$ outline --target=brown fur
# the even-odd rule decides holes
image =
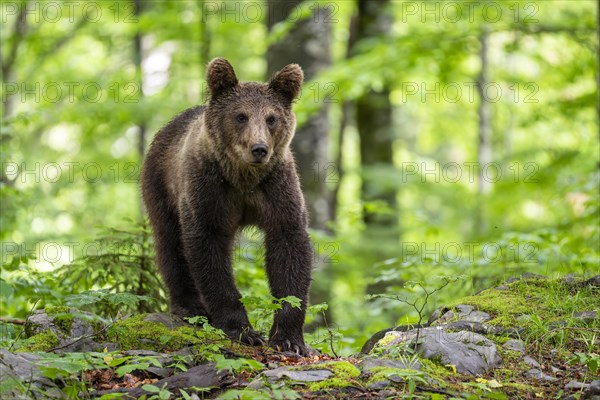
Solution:
[[[233,278],[231,256],[235,233],[243,226],[256,225],[265,232],[266,268],[272,294],[277,298],[296,296],[302,300],[302,309],[294,309],[287,305],[275,315],[269,342],[276,348],[306,353],[302,330],[310,282],[312,250],[307,232],[307,215],[290,146],[296,122],[290,105],[300,92],[303,76],[300,66],[292,64],[275,74],[268,84],[239,82],[232,67],[226,60],[217,58],[209,63],[207,77],[211,97],[208,106],[190,108],[172,120],[158,132],[148,152],[142,173],[142,194],[153,227],[158,266],[169,291],[172,312],[183,316],[206,315],[213,325],[224,330],[229,336],[250,344],[262,343],[263,339],[250,325]]]

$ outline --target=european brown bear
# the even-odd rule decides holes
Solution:
[[[302,308],[293,308],[287,303],[275,314],[268,344],[277,349],[305,354],[307,350],[303,338],[303,326],[310,282],[312,250],[307,230],[307,214],[290,146],[296,123],[291,103],[299,95],[303,81],[303,72],[297,64],[290,64],[274,75],[268,83],[239,82],[230,62],[218,57],[208,64],[207,77],[210,99],[207,105],[190,108],[174,118],[157,133],[146,157],[142,172],[142,195],[152,224],[158,265],[169,292],[171,311],[181,316],[207,315],[212,325],[223,330],[232,338],[248,344],[265,344],[261,335],[252,329],[235,283],[232,268],[232,250],[236,233],[243,226],[256,225],[265,233],[266,269],[272,295],[277,298],[296,296],[302,300]]]

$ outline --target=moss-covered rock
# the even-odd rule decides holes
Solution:
[[[352,385],[356,383],[357,379],[360,375],[360,370],[350,362],[346,361],[327,361],[329,362],[313,364],[309,367],[303,366],[301,369],[305,370],[310,369],[326,369],[333,372],[333,376],[323,381],[314,383],[309,386],[310,391],[330,390],[344,388]]]
[[[569,325],[578,325],[584,323],[575,317],[579,313],[600,309],[600,299],[597,288],[571,284],[563,280],[554,280],[535,278],[528,278],[515,281],[506,285],[507,290],[488,289],[477,294],[460,299],[452,305],[467,304],[474,306],[477,310],[484,311],[491,314],[493,318],[487,323],[506,328],[518,326],[525,328],[539,328],[540,322],[548,326],[555,324],[565,324],[565,320],[570,320]],[[598,326],[598,318],[584,322],[589,325]]]
[[[109,328],[106,334],[106,340],[117,343],[120,350],[138,350],[171,351],[178,350],[188,346],[205,344],[221,340],[220,336],[214,333],[188,326],[181,326],[174,329],[170,329],[162,323],[159,322],[147,321],[148,314],[143,314],[119,321]]]
[[[27,337],[36,335],[47,330],[53,331],[62,341],[66,341],[71,338],[78,338],[84,336],[92,336],[105,327],[100,317],[88,312],[83,312],[75,308],[63,306],[50,306],[42,310],[36,310],[27,320],[25,327],[25,333]]]
[[[374,367],[370,372],[371,376],[367,379],[367,384],[370,385],[386,380],[396,382],[407,379],[411,377],[423,379],[426,377],[424,372],[413,369],[387,368],[389,367]]]
[[[73,315],[67,313],[63,313],[54,316],[54,323],[58,329],[68,336],[69,334],[70,336],[73,325],[74,318]]]
[[[38,351],[43,352],[48,351],[60,345],[60,340],[56,333],[49,329],[39,333],[28,338],[26,345],[19,349],[21,351],[34,352]]]
[[[48,315],[52,315],[63,314],[68,313],[74,310],[70,307],[66,306],[49,306],[44,309],[44,310]]]

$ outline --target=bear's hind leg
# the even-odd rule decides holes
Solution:
[[[202,302],[201,294],[198,290],[190,273],[189,268],[184,256],[180,236],[180,226],[177,217],[173,211],[163,209],[150,211],[152,218],[157,259],[158,266],[169,293],[171,312],[182,317],[203,316],[210,317]]]

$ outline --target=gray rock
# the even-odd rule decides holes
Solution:
[[[184,320],[177,316],[173,314],[167,313],[151,313],[144,317],[144,321],[151,322],[161,323],[166,327],[170,329],[176,329],[176,328],[188,325]]]
[[[589,286],[600,287],[600,275],[597,275],[581,283],[582,286]]]
[[[590,383],[590,384],[588,388],[584,391],[582,399],[597,400],[600,398],[600,380],[595,380]]]
[[[511,339],[506,342],[503,345],[504,348],[522,353],[525,351],[525,344],[522,340],[516,339]]]
[[[61,399],[66,397],[52,381],[42,375],[39,368],[34,362],[40,358],[34,354],[22,353],[14,354],[4,349],[0,349],[0,387],[5,388],[2,393],[2,398],[11,399],[39,399],[56,398]]]
[[[430,325],[434,323],[436,321],[443,315],[448,311],[448,309],[444,307],[440,307],[433,311],[431,315],[429,316],[427,324]]]
[[[533,273],[529,272],[526,272],[521,275],[521,278],[526,279],[547,279],[547,277],[543,275]]]
[[[406,379],[402,377],[395,374],[392,374],[388,376],[388,378],[391,382],[398,383],[402,383],[406,381]]]
[[[518,277],[512,276],[508,278],[505,282],[505,283],[509,284],[518,281],[522,279],[547,279],[547,277],[543,275],[536,274],[528,272],[525,272]]]
[[[557,380],[557,378],[548,375],[539,370],[539,369],[534,368],[527,371],[524,375],[526,376],[524,377],[532,378],[537,380],[546,381],[552,382]]]
[[[517,317],[517,321],[520,322],[526,322],[530,320],[532,318],[528,315],[519,315],[521,316]]]
[[[598,312],[596,311],[586,311],[582,312],[574,313],[574,317],[581,320],[585,322],[592,322],[598,318]]]
[[[404,360],[397,360],[381,358],[366,358],[358,365],[360,369],[364,372],[370,372],[373,368],[380,367],[392,368],[403,369],[410,369],[421,370],[421,363],[416,359],[413,363],[409,364],[405,364]]]
[[[261,375],[250,382],[246,387],[249,389],[258,390],[262,388],[263,388],[264,384]]]
[[[486,335],[489,334],[499,335],[503,334],[507,334],[511,337],[511,332],[500,327],[492,325],[484,324],[479,322],[465,321],[454,321],[449,323],[441,327],[448,331],[460,331],[462,330]]]
[[[476,322],[482,323],[487,321],[491,319],[489,314],[481,311],[475,310],[473,306],[469,305],[462,304],[454,307],[454,310],[450,310],[445,313],[439,318],[435,321],[435,325],[439,325],[447,323],[456,319],[457,321]]]
[[[454,320],[455,316],[455,314],[453,310],[449,310],[442,315],[442,316],[435,321],[434,325],[439,325],[447,323],[450,321]]]
[[[391,383],[387,380],[382,380],[373,383],[368,386],[369,389],[374,390],[380,390],[385,389],[389,387]]]
[[[586,389],[591,385],[585,383],[576,381],[574,380],[570,380],[565,387],[565,389],[572,390],[577,390]]]
[[[494,288],[497,290],[509,290],[510,288],[509,286],[505,285],[500,285]]]
[[[96,333],[97,329],[103,327],[103,323],[101,318],[91,313],[80,311],[74,308],[69,308],[69,311],[65,313],[48,314],[45,310],[36,310],[27,320],[26,329],[27,337],[50,330],[58,334],[67,335],[71,337],[92,336]],[[70,327],[67,327],[65,323],[60,321],[66,319],[63,317],[68,317]]]
[[[172,375],[174,369],[170,368],[162,368],[151,366],[146,369],[146,371],[152,374],[156,377],[161,379],[166,378]]]
[[[105,348],[107,352],[111,352],[119,350],[119,346],[118,343],[114,343],[104,342],[102,344],[101,342],[99,347],[104,350]]]
[[[81,311],[74,308],[69,308],[68,312],[58,313],[48,313],[44,310],[36,310],[28,319],[25,327],[26,337],[30,337],[37,334],[50,330],[58,337],[59,341],[57,348],[61,352],[75,352],[98,351],[103,349],[102,344],[98,343],[94,340],[96,334],[104,329],[105,325],[101,318],[91,313]]]
[[[306,370],[292,370],[291,367],[280,367],[275,369],[264,371],[261,375],[267,376],[267,380],[272,383],[285,377],[297,382],[316,382],[328,379],[334,373],[328,369],[316,370],[318,369]]]
[[[555,321],[551,322],[548,324],[548,328],[551,330],[553,330],[564,327],[568,325],[566,321],[562,320],[563,321]]]
[[[576,274],[571,273],[571,274],[564,275],[561,279],[564,283],[571,284],[576,283],[581,280]]]
[[[410,325],[405,325],[399,326],[392,328],[387,328],[379,331],[372,335],[365,343],[361,349],[360,353],[365,354],[369,354],[371,351],[380,340],[384,338],[387,333],[392,331],[405,332],[410,330],[419,328],[419,325],[412,324]]]
[[[427,359],[440,358],[442,363],[455,365],[458,372],[475,375],[483,373],[500,365],[502,361],[497,352],[495,344],[480,334],[465,331],[453,332],[446,332],[440,327],[421,329],[417,350]],[[386,345],[390,347],[405,342],[413,342],[417,337],[417,329],[406,332],[388,332],[387,336],[392,336],[392,340]]]
[[[529,356],[525,356],[523,359],[524,362],[528,365],[534,368],[540,368],[540,364],[534,359]]]
[[[460,305],[456,307],[459,312],[458,316],[460,320],[471,322],[478,322],[482,323],[487,321],[491,319],[491,316],[487,313],[480,311],[476,310],[471,306],[465,307],[464,305]]]
[[[465,316],[469,314],[473,311],[474,311],[474,307],[472,305],[460,304],[461,305],[457,305],[454,307],[460,316]]]

